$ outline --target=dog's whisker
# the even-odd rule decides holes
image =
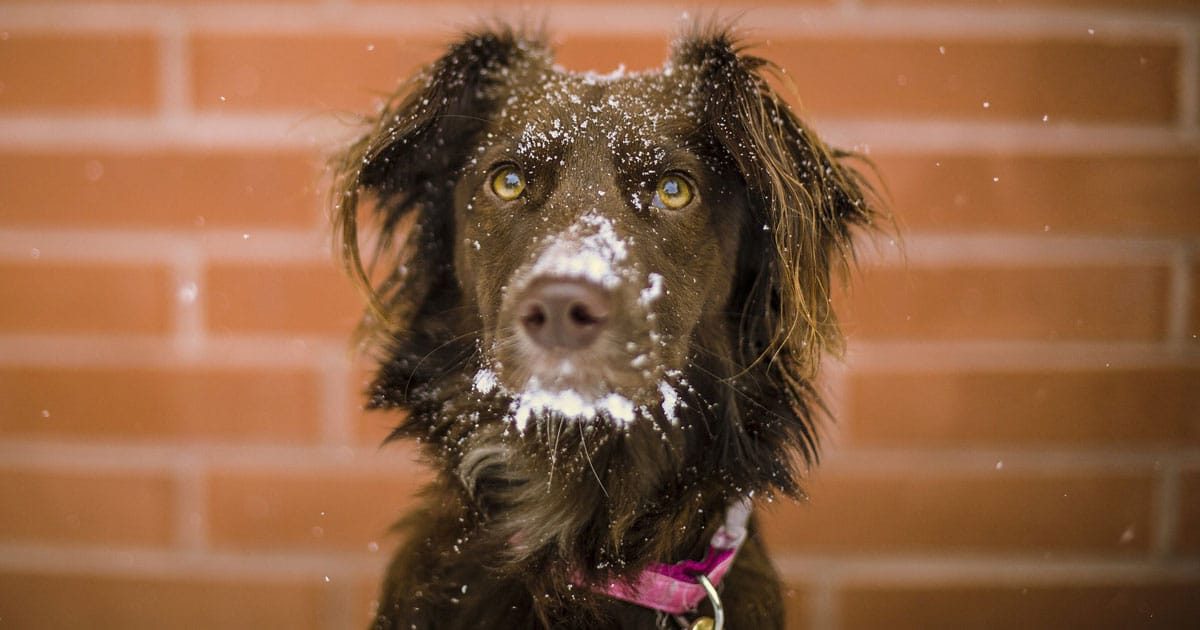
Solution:
[[[425,361],[441,350],[465,338],[478,336],[481,330],[472,330],[456,336],[438,345],[438,346],[421,356],[412,370],[404,389],[404,395],[407,399],[411,390],[412,381],[419,372],[421,367]]]
[[[560,439],[563,431],[566,418],[560,418],[558,424],[556,433],[553,437],[552,446],[549,455],[551,464],[547,480],[547,487],[551,486],[558,458],[559,439]]]
[[[486,123],[494,123],[494,120],[487,118],[462,114],[442,114],[437,117],[440,119],[455,119],[468,120]]]
[[[586,430],[581,429],[579,432],[580,438],[580,445],[587,463],[600,489],[606,498],[611,498],[604,484],[593,463],[586,440]]]

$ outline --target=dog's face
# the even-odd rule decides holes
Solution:
[[[372,299],[366,329],[381,354],[372,405],[408,407],[412,413],[395,433],[427,440],[464,479],[480,477],[462,470],[500,458],[506,471],[541,465],[538,453],[515,459],[528,442],[497,444],[503,437],[550,424],[555,450],[566,426],[604,427],[582,453],[598,479],[633,461],[643,468],[638,494],[701,467],[742,492],[775,487],[794,491],[791,451],[809,460],[815,455],[810,378],[823,351],[837,347],[839,336],[829,303],[831,271],[849,256],[850,229],[874,216],[856,176],[799,121],[761,74],[766,62],[740,54],[723,31],[683,37],[660,72],[601,76],[563,72],[540,41],[502,30],[468,36],[396,96],[367,135],[344,156],[337,175],[335,211],[347,264]],[[379,230],[369,271],[359,258],[359,221],[371,221]],[[606,447],[616,456],[610,469],[594,465]]]
[[[538,68],[532,76],[511,75],[497,88],[505,104],[490,118],[454,188],[455,278],[479,317],[485,376],[517,397],[518,423],[540,411],[583,416],[602,414],[612,421],[629,421],[643,407],[662,404],[664,389],[677,386],[663,376],[680,372],[702,317],[718,318],[727,311],[742,226],[748,218],[743,184],[728,156],[702,128],[695,83],[657,74],[603,79]]]

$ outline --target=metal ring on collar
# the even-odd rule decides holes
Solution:
[[[715,587],[706,575],[702,574],[697,577],[697,580],[704,589],[713,608],[713,630],[723,630],[724,624],[724,609],[719,595]]]

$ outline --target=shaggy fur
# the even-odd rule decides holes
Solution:
[[[345,263],[370,302],[362,339],[380,361],[369,406],[408,410],[391,437],[416,439],[437,476],[424,493],[424,505],[400,524],[406,536],[384,583],[375,628],[654,628],[665,620],[654,612],[599,595],[585,585],[632,578],[648,563],[700,558],[732,499],[799,494],[797,465],[810,466],[818,456],[814,417],[820,408],[810,384],[822,353],[839,350],[840,336],[830,304],[831,275],[850,259],[851,228],[872,223],[876,215],[860,177],[809,131],[765,80],[768,63],[744,53],[724,29],[698,27],[678,40],[664,69],[646,74],[598,76],[557,69],[541,37],[499,27],[466,36],[393,98],[364,137],[338,161],[334,209]],[[611,324],[595,347],[578,356],[570,385],[582,392],[584,410],[570,413],[530,402],[544,369],[521,337],[515,300],[541,276],[557,246],[599,257],[615,307]],[[751,520],[751,535],[721,587],[729,628],[766,630],[784,625],[780,584]],[[684,178],[695,196],[684,209],[667,209],[656,194],[656,182],[671,172]],[[525,191],[515,200],[499,199],[488,186],[506,165],[525,174]],[[370,257],[360,256],[361,224],[374,230]]]

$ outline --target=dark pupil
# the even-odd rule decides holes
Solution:
[[[520,184],[520,177],[517,173],[509,171],[504,177],[504,187],[511,189],[517,188]]]
[[[675,180],[671,179],[664,182],[663,186],[663,190],[667,196],[676,196],[680,193],[679,187],[679,183]]]

